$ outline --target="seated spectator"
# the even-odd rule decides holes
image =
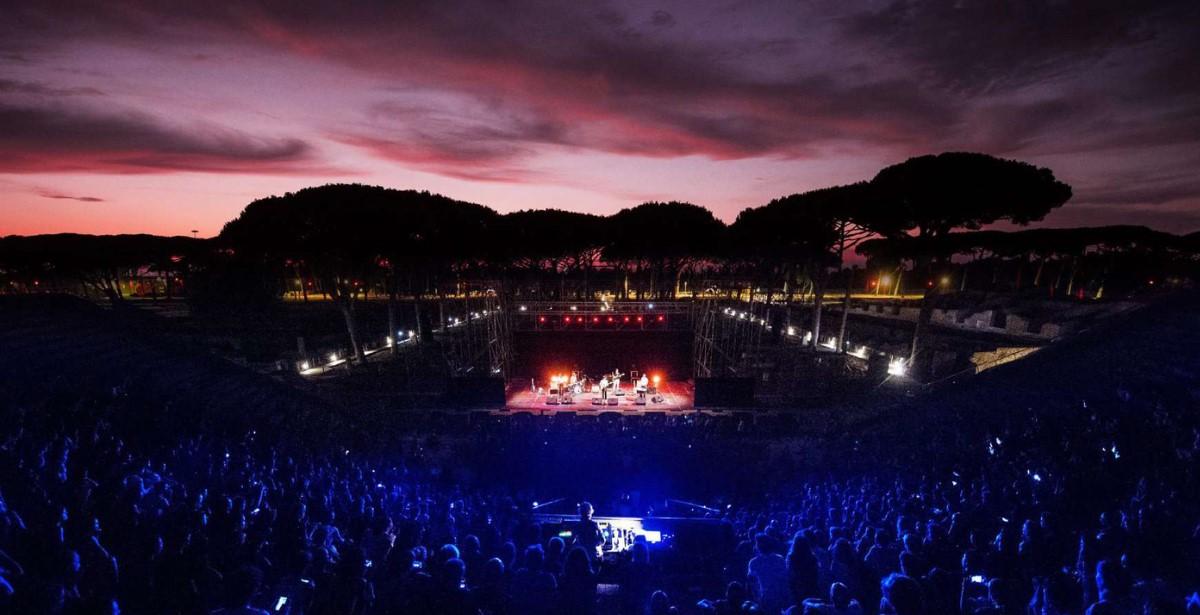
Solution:
[[[807,539],[802,532],[797,532],[793,538],[792,543],[786,558],[787,577],[792,599],[795,604],[800,604],[808,598],[817,596],[819,592],[818,587],[819,582],[820,566]]]
[[[794,615],[863,615],[864,611],[858,601],[852,598],[847,587],[840,583],[833,583],[830,588],[828,600],[823,602],[816,599],[806,599],[802,605],[803,610]]]
[[[569,551],[559,580],[560,608],[564,613],[587,615],[595,612],[596,602],[597,580],[591,568],[590,558],[584,548],[576,546]]]
[[[657,590],[651,594],[646,611],[647,615],[678,615],[678,609],[672,605],[667,594],[661,590]]]
[[[268,611],[250,606],[251,602],[258,592],[261,584],[262,572],[256,568],[244,567],[230,575],[227,584],[227,592],[226,607],[214,611],[214,615],[269,615]]]
[[[747,576],[759,605],[768,612],[777,613],[788,605],[788,579],[786,562],[782,556],[776,552],[776,544],[773,538],[765,533],[759,533],[755,538],[755,548],[756,556],[749,561]]]
[[[898,574],[892,573],[881,582],[882,598],[880,605],[880,613],[888,615],[925,615],[920,585],[911,578]]]

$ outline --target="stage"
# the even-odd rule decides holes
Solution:
[[[608,404],[593,404],[593,398],[599,396],[588,393],[575,396],[573,402],[564,404],[547,403],[556,397],[546,394],[547,383],[539,383],[542,392],[533,391],[529,379],[510,381],[506,388],[506,409],[513,412],[526,411],[541,414],[550,414],[562,412],[574,412],[582,414],[609,412],[619,412],[623,414],[639,414],[651,412],[677,412],[694,411],[694,395],[692,382],[686,381],[664,381],[659,384],[658,391],[662,398],[662,402],[654,402],[648,394],[645,405],[637,403],[638,397],[630,383],[623,386],[624,395],[609,395]]]

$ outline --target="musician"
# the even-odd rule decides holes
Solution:
[[[637,385],[637,390],[642,393],[646,392],[648,388],[649,383],[649,379],[647,375],[643,373],[640,378]]]
[[[588,553],[589,559],[594,559],[600,556],[605,540],[602,532],[597,522],[592,519],[594,509],[590,502],[584,501],[578,505],[579,520],[573,533],[573,546],[580,546]]]
[[[606,373],[601,379],[599,385],[601,396],[602,401],[607,402],[608,396],[608,389],[611,384]]]

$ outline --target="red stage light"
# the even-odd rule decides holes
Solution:
[[[630,318],[631,317],[625,316],[623,320],[626,323],[630,322]]]
[[[540,316],[538,320],[539,320],[540,323],[542,323],[546,322],[546,320],[545,316]]]
[[[599,321],[599,317],[593,317],[592,321],[594,322],[592,323],[598,323]]]
[[[614,320],[613,317],[609,316],[608,318],[607,316],[607,322],[611,323],[615,321]],[[1152,284],[1153,284],[1152,280],[1151,283]]]
[[[643,317],[641,316],[637,316],[637,322],[639,322],[639,323],[643,322]]]
[[[576,322],[581,323],[584,321],[583,317],[577,317],[576,320]]]
[[[569,317],[564,317],[563,321],[568,324],[571,322],[571,318],[568,316]]]
[[[657,319],[660,323],[661,322],[664,320],[664,317],[660,315],[660,316],[657,317]]]

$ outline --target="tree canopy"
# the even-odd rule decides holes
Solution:
[[[1051,210],[1064,204],[1073,195],[1070,186],[1056,179],[1051,170],[1018,161],[1002,159],[978,153],[950,152],[916,157],[883,169],[870,182],[874,195],[902,227],[915,230],[918,236],[939,236],[956,229],[976,230],[1001,220],[1023,225],[1043,219]]]

